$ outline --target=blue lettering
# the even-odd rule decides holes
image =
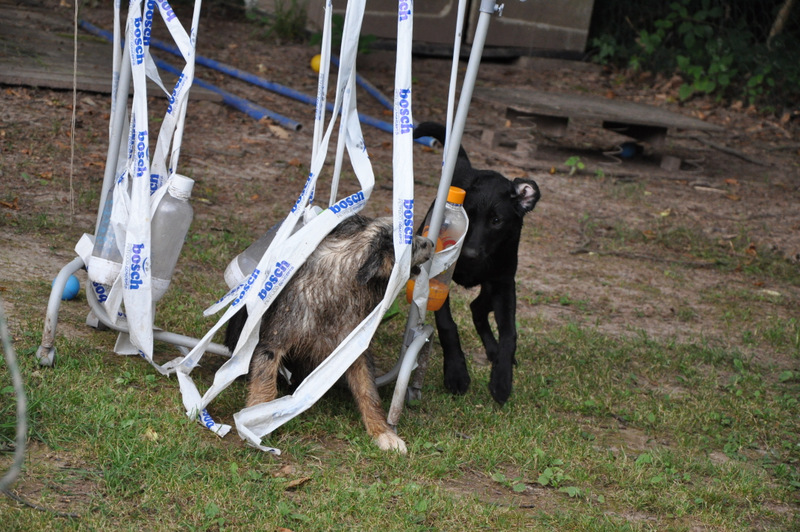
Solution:
[[[237,298],[232,302],[231,306],[235,306],[241,302],[255,281],[257,277],[261,272],[257,267],[251,274],[248,278]]]
[[[212,417],[210,415],[207,410],[208,409],[203,409],[200,417],[202,425],[203,423],[207,428],[211,429],[215,424]]]
[[[160,176],[157,174],[151,174],[150,179],[150,194],[152,195],[158,190],[160,182]]]
[[[166,22],[169,22],[177,17],[167,0],[157,0],[159,8]]]
[[[148,47],[150,44],[152,26],[153,16],[153,11],[155,7],[155,3],[151,0],[147,3],[145,13],[144,35],[143,44]]]
[[[403,218],[402,222],[403,232],[403,244],[412,244],[414,231],[413,228],[413,213],[414,199],[404,200],[403,205]]]
[[[101,303],[107,300],[107,296],[105,288],[102,284],[96,282],[92,282],[92,285],[98,300]]]
[[[410,98],[411,94],[411,89],[401,89],[398,94],[400,100],[396,102],[395,111],[395,129],[401,134],[411,133],[413,130],[413,122],[411,118],[411,102]]]
[[[365,200],[363,191],[359,191],[331,206],[330,209],[336,214],[340,213],[344,209],[357,205]]]
[[[137,169],[136,177],[142,177],[144,174],[149,150],[147,146],[148,132],[145,130],[138,133],[138,141],[136,144],[136,155],[137,161],[136,165]]]
[[[295,212],[297,209],[303,197],[306,193],[312,181],[313,173],[310,173],[300,195],[295,202],[290,212]],[[311,197],[313,200],[313,195],[314,191],[312,189],[311,193]]]
[[[294,268],[287,261],[284,261],[277,263],[274,270],[261,290],[259,291],[258,296],[263,300],[265,300],[269,292],[281,284],[279,278],[285,276],[283,275],[290,271]]]
[[[398,4],[399,21],[404,21],[408,19],[411,15],[410,2],[401,0]]]
[[[137,65],[143,64],[144,58],[144,50],[142,36],[142,21],[141,17],[134,18],[134,38],[131,43],[131,47],[132,57],[134,57]]]
[[[178,94],[185,80],[185,76],[181,72],[171,95],[169,99],[169,104],[167,109],[167,113],[171,114],[173,110],[173,104],[175,103]]]
[[[141,255],[144,249],[144,244],[133,244],[131,248],[131,265],[128,282],[128,289],[135,290],[139,288],[143,282],[142,277],[138,270],[144,270],[144,265]]]

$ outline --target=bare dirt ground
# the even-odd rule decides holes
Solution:
[[[685,228],[740,257],[769,251],[796,262],[800,259],[800,169],[798,165],[800,120],[788,113],[764,114],[739,102],[721,103],[700,99],[678,104],[676,81],[648,75],[631,76],[586,63],[526,58],[507,61],[483,61],[478,87],[516,87],[645,103],[725,127],[723,132],[669,131],[666,147],[620,163],[602,154],[628,139],[575,116],[563,137],[551,138],[522,123],[507,121],[503,104],[473,99],[463,143],[476,167],[494,168],[510,178],[531,177],[541,186],[542,200],[526,221],[518,274],[520,315],[560,323],[579,318],[565,301],[580,302],[598,329],[617,335],[641,330],[652,336],[726,336],[725,324],[703,297],[713,287],[780,293],[797,301],[799,287],[756,284],[743,271],[720,272],[680,249],[646,245],[667,228]],[[109,97],[98,93],[77,93],[74,174],[70,185],[70,126],[72,93],[7,85],[1,89],[0,139],[2,152],[0,283],[35,270],[49,280],[72,256],[72,248],[82,232],[92,232],[107,146]],[[303,123],[301,132],[289,132],[263,121],[259,122],[230,107],[210,101],[190,101],[179,171],[198,180],[194,191],[196,216],[216,218],[233,210],[255,235],[279,219],[300,191],[310,158],[313,107],[199,66],[198,77]],[[199,54],[253,73],[306,94],[315,94],[316,75],[308,66],[316,48],[306,45],[277,45],[262,38],[264,29],[212,6],[200,20]],[[415,57],[414,113],[416,120],[442,120],[446,114],[448,59]],[[382,214],[390,205],[391,135],[364,125],[378,186],[367,213]],[[416,146],[414,157],[419,203],[425,205],[435,194],[441,152]],[[377,51],[359,57],[358,72],[386,94],[391,94],[394,71],[393,52]],[[44,228],[40,238],[19,237],[13,225],[44,218],[70,217],[71,234],[52,234]],[[390,113],[364,92],[359,99],[359,111],[390,123]],[[112,11],[99,5],[83,11],[81,17],[102,28],[111,28]],[[680,170],[668,172],[658,166],[662,155],[676,156],[684,161]],[[63,19],[69,29],[72,9],[41,1]],[[504,141],[497,147],[480,141],[484,130],[494,131]],[[565,160],[578,155],[586,168],[571,175]],[[526,156],[513,149],[518,139],[538,148]],[[614,247],[627,234],[624,253]]]

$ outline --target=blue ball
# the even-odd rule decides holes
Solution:
[[[80,287],[80,283],[77,277],[72,274],[67,280],[66,284],[65,284],[61,299],[64,300],[71,300],[79,293]],[[51,286],[55,284],[55,278],[51,285]]]

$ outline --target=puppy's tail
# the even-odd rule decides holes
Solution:
[[[414,138],[419,138],[429,136],[434,138],[444,145],[446,138],[446,128],[443,124],[435,122],[422,122],[414,127]],[[459,150],[458,157],[463,158],[465,161],[470,162],[466,152],[462,146],[459,146]]]

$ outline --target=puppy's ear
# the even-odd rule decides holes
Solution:
[[[539,200],[541,196],[538,185],[532,180],[517,178],[513,181],[514,190],[513,199],[520,215],[523,215],[531,211]]]
[[[391,274],[394,262],[394,251],[392,237],[392,229],[390,225],[388,228],[383,228],[370,240],[368,253],[366,259],[357,272],[356,276],[356,280],[359,285],[365,285],[374,278],[388,278]]]
[[[371,279],[379,274],[384,260],[380,253],[370,253],[365,262],[359,269],[356,275],[356,280],[359,285],[366,285]]]

